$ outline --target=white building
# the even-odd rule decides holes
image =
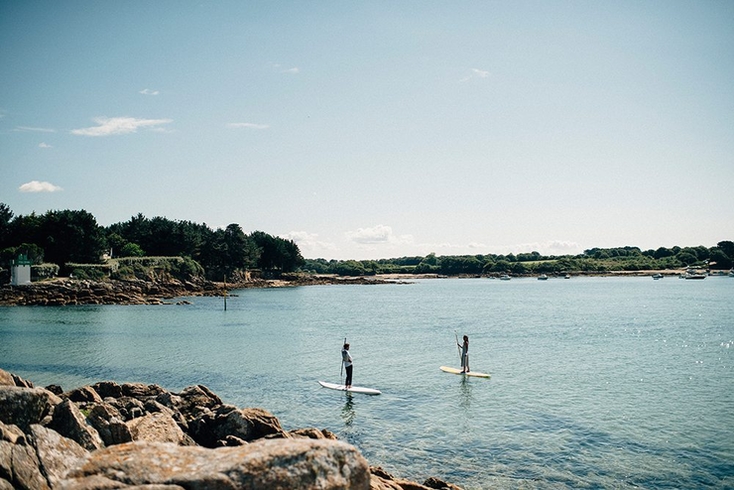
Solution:
[[[13,260],[11,266],[11,285],[22,285],[31,283],[31,262],[24,254],[19,255],[17,260]]]

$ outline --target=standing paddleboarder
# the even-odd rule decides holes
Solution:
[[[353,365],[353,361],[349,351],[350,344],[345,342],[343,348],[341,352],[342,356],[342,362],[346,372],[345,388],[351,388],[352,380]]]
[[[456,343],[461,350],[460,357],[461,355],[461,361],[462,373],[467,373],[470,371],[469,362],[469,356],[468,352],[469,346],[469,340],[467,335],[463,335],[463,344]]]

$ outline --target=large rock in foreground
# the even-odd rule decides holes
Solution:
[[[336,435],[325,429],[307,428],[285,431],[274,415],[261,408],[240,408],[226,404],[204,385],[191,386],[178,393],[169,392],[156,385],[107,381],[65,392],[59,387],[35,388],[32,383],[0,369],[0,489],[36,490],[40,489],[99,490],[117,488],[156,490],[318,489],[403,490],[461,490],[455,486],[431,477],[422,484],[394,477],[378,467],[370,467],[355,447],[337,440]]]
[[[163,443],[135,442],[118,445],[93,452],[88,460],[78,469],[71,472],[60,485],[69,490],[87,490],[140,485],[176,485],[189,489],[302,489],[306,490],[351,489],[370,489],[370,475],[368,463],[353,446],[338,441],[302,439],[282,440],[261,440],[244,446],[213,449],[197,447],[185,447]]]

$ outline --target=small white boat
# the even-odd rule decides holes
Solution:
[[[654,280],[658,280],[663,278],[664,276],[662,274],[658,273],[655,274],[651,276]]]
[[[537,277],[538,280],[548,280],[548,276],[544,274],[541,275]]]
[[[500,280],[510,280],[511,278],[510,276],[506,274],[502,274],[500,277]]]

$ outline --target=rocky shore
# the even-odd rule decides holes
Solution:
[[[430,477],[422,483],[401,479],[369,464],[355,447],[341,441],[330,431],[310,428],[285,431],[276,417],[262,408],[240,408],[227,404],[203,385],[192,386],[174,394],[156,385],[105,381],[67,391],[58,386],[34,387],[33,383],[0,369],[0,489],[28,489],[100,490],[117,488],[154,490],[241,489],[280,489],[461,490],[458,486]]]
[[[376,278],[354,277],[343,278],[335,276],[319,275],[291,274],[278,279],[254,279],[250,281],[226,284],[202,280],[181,281],[173,279],[149,281],[143,280],[131,280],[123,281],[110,279],[99,281],[58,278],[19,286],[3,285],[0,289],[0,306],[56,306],[98,304],[138,305],[151,304],[172,304],[171,299],[199,296],[222,296],[235,289],[289,287],[312,285],[341,284],[380,284],[401,282],[397,280]],[[186,304],[187,300],[179,300],[178,304]]]

